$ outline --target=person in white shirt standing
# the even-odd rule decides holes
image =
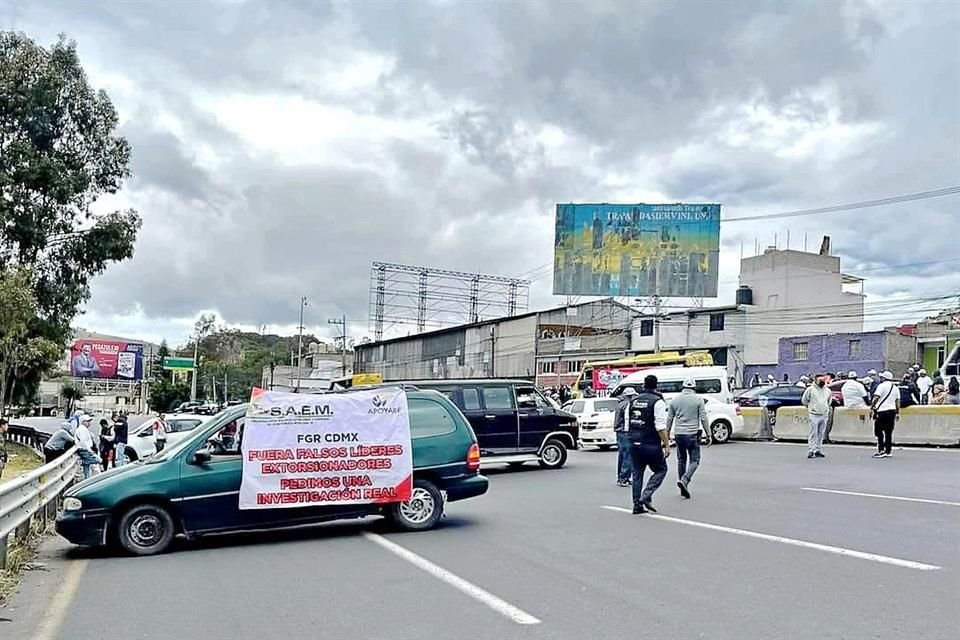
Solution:
[[[896,422],[899,418],[900,404],[900,391],[898,385],[894,383],[892,373],[884,370],[880,375],[881,381],[874,393],[871,406],[875,424],[875,434],[878,444],[878,451],[872,457],[881,458],[892,457],[892,435]]]
[[[841,386],[841,392],[843,400],[843,406],[847,408],[867,408],[870,398],[865,386],[858,380],[858,375],[856,371],[849,371],[847,382]]]
[[[933,385],[933,380],[924,369],[920,369],[916,382],[916,384],[919,390],[920,404],[924,405],[929,404],[929,392]]]
[[[807,408],[810,426],[808,438],[808,459],[815,458],[825,458],[822,448],[831,407],[832,393],[826,385],[825,377],[821,375],[816,377],[815,383],[809,386],[802,395],[801,403]]]
[[[94,437],[89,428],[93,418],[89,415],[82,415],[79,420],[79,425],[76,430],[75,437],[75,441],[78,448],[78,453],[81,463],[84,479],[91,477],[93,467],[98,466],[100,462],[99,458],[94,452]]]
[[[158,413],[158,418],[153,427],[155,447],[157,454],[165,448],[167,437],[167,433],[168,429],[163,415]]]

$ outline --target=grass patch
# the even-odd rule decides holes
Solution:
[[[6,446],[9,459],[0,479],[0,483],[11,479],[37,468],[43,464],[43,458],[31,449],[20,444],[7,441]]]
[[[19,581],[19,576],[26,566],[35,556],[37,546],[44,533],[40,518],[35,518],[26,540],[16,540],[14,535],[10,535],[8,539],[7,562],[6,569],[0,570],[0,606],[4,606],[7,600],[15,590]],[[37,468],[43,464],[43,458],[27,447],[7,441],[6,446],[9,458],[0,480],[0,484]]]

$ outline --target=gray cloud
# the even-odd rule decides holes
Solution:
[[[99,73],[123,79],[130,87],[116,96],[134,152],[134,176],[125,193],[145,218],[135,258],[97,280],[91,305],[101,317],[138,308],[159,323],[214,307],[229,323],[294,324],[300,295],[310,296],[317,324],[340,312],[358,320],[367,317],[369,261],[387,260],[509,275],[530,272],[551,260],[554,202],[638,199],[655,192],[670,200],[718,200],[732,217],[828,205],[945,186],[960,176],[960,72],[955,39],[960,17],[954,3],[926,3],[918,8],[858,3],[703,2],[376,2],[35,2],[20,9],[15,26],[46,42],[62,30],[78,40],[81,58]],[[956,197],[862,211],[723,227],[724,265],[735,262],[740,248],[792,236],[792,247],[830,233],[847,269],[870,269],[869,291],[882,296],[906,290],[925,295],[960,286],[955,265],[883,270],[875,267],[956,257]],[[404,123],[430,122],[433,134],[382,136],[358,129],[345,141],[316,149],[324,161],[255,146],[210,105],[226,96],[294,98]],[[536,281],[531,304],[549,304],[549,276]],[[383,67],[374,73],[352,67],[367,60]],[[808,134],[810,149],[784,153]],[[561,137],[542,136],[545,125]]]

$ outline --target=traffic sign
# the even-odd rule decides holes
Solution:
[[[192,358],[182,357],[165,357],[163,360],[162,368],[166,370],[172,370],[189,371],[194,369],[194,362]]]

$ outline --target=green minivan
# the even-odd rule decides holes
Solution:
[[[201,535],[289,527],[340,519],[384,515],[403,530],[425,530],[433,527],[442,516],[445,503],[482,495],[488,490],[488,480],[479,473],[480,455],[475,434],[465,417],[448,399],[435,391],[406,391],[412,438],[414,477],[413,495],[408,502],[386,504],[355,504],[252,510],[238,509],[241,478],[241,447],[246,405],[227,408],[196,429],[190,437],[148,459],[107,471],[73,486],[64,494],[63,511],[56,524],[58,533],[74,544],[90,546],[117,544],[134,555],[149,555],[163,552],[178,534],[190,539]]]

